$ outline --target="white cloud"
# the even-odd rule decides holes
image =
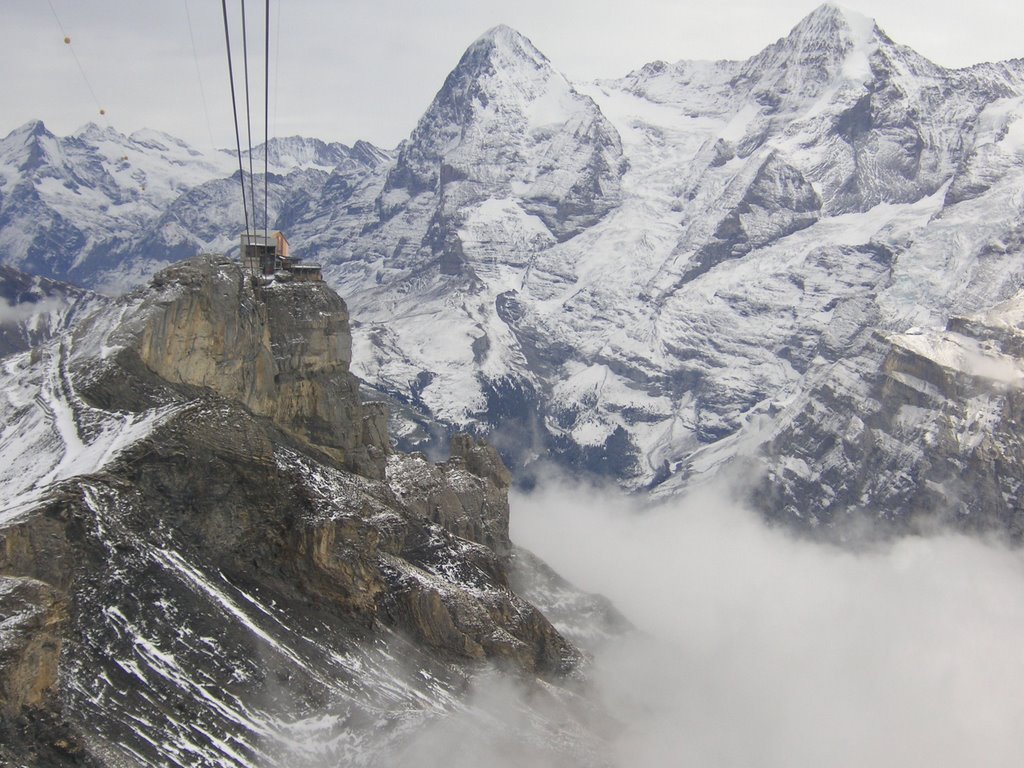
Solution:
[[[0,301],[0,324],[12,324],[30,320],[63,309],[66,303],[62,298],[58,297],[44,299],[35,303],[25,302],[13,304],[8,301]]]
[[[952,534],[908,538],[856,552],[796,539],[709,493],[644,511],[616,492],[549,483],[540,492],[514,497],[512,538],[541,556],[582,588],[605,593],[645,634],[599,653],[595,673],[606,704],[627,725],[616,746],[620,766],[698,765],[703,766],[1015,766],[1024,764],[1020,725],[1024,720],[1024,654],[1019,653],[1024,627],[1024,554],[1002,546]]]

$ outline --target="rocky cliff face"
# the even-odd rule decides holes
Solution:
[[[388,445],[385,413],[378,406],[363,406],[358,395],[358,380],[349,372],[351,341],[347,308],[336,294],[315,283],[273,283],[255,286],[226,260],[188,262],[160,273],[153,284],[160,292],[148,300],[137,317],[127,317],[123,329],[131,328],[138,336],[126,341],[129,354],[136,353],[147,368],[166,380],[208,388],[228,398],[238,400],[255,413],[270,418],[283,429],[310,442],[352,470],[382,478]]]
[[[485,667],[495,664],[529,685],[568,692],[583,657],[539,611],[510,588],[507,490],[511,478],[494,450],[466,436],[454,440],[450,460],[440,465],[390,450],[380,409],[360,402],[349,366],[350,336],[344,303],[324,284],[255,283],[229,260],[211,257],[184,263],[158,275],[153,285],[83,319],[49,346],[14,358],[7,374],[39,385],[32,398],[6,388],[4,459],[31,445],[39,459],[34,477],[6,473],[0,527],[0,668],[2,759],[12,764],[31,754],[35,764],[243,766],[325,762],[384,766],[418,728],[460,705],[464,690]],[[561,746],[566,762],[595,760],[593,736],[565,710]]]
[[[758,498],[767,514],[829,528],[863,527],[866,516],[875,528],[881,521],[896,531],[948,523],[967,530],[1005,532],[1018,541],[1024,532],[1021,468],[1024,464],[1024,444],[1021,439],[1024,333],[1022,329],[1021,296],[974,317],[953,317],[945,330],[876,335],[853,364],[834,367],[812,391],[791,406],[761,456],[767,473]]]

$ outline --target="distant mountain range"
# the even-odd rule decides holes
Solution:
[[[353,371],[394,405],[393,430],[403,446],[425,445],[456,428],[486,433],[518,468],[543,457],[658,493],[675,493],[726,471],[741,470],[765,511],[812,525],[832,525],[864,513],[903,525],[918,512],[941,512],[967,525],[1021,528],[1018,313],[1024,276],[1024,60],[946,70],[890,39],[872,20],[826,4],[748,61],[652,63],[617,80],[572,84],[527,39],[505,26],[490,30],[468,48],[407,140],[390,152],[359,141],[354,147],[295,137],[269,142],[271,226],[287,233],[297,255],[323,262],[327,279],[347,299],[355,321]],[[36,121],[0,140],[0,259],[11,268],[112,293],[137,284],[161,266],[201,251],[231,252],[243,226],[235,157],[230,153],[202,154],[171,137],[148,131],[127,136],[92,126],[60,139]]]

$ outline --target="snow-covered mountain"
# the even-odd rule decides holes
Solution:
[[[229,158],[205,158],[179,140],[154,131],[141,131],[129,137],[91,123],[69,137],[59,138],[50,133],[39,120],[15,130],[0,142],[0,243],[6,264],[43,276],[96,283],[96,274],[115,265],[137,283],[145,274],[145,258],[141,254],[126,265],[121,247],[169,206],[181,192],[230,171]],[[176,258],[173,253],[159,258],[166,261]]]
[[[1024,451],[1021,427],[1024,374],[1024,296],[1020,295],[970,317],[951,317],[945,329],[911,329],[904,333],[875,333],[859,351],[828,369],[791,403],[772,428],[766,447],[756,458],[764,477],[759,489],[763,508],[778,518],[857,533],[899,531],[945,523],[973,531],[1000,530],[1017,540],[1024,536],[1024,483],[1020,482]]]
[[[446,424],[486,424],[500,445],[519,448],[520,457],[548,453],[639,486],[670,479],[664,490],[679,488],[757,445],[778,414],[842,360],[854,357],[876,329],[902,331],[921,323],[941,328],[951,314],[978,311],[1014,294],[1020,286],[1020,112],[1024,90],[1024,63],[1018,61],[947,71],[894,42],[868,19],[827,4],[802,21],[788,35],[745,62],[654,63],[617,81],[572,87],[599,108],[601,115],[565,137],[561,155],[596,162],[566,162],[567,186],[599,190],[593,217],[568,234],[531,206],[532,165],[516,162],[547,147],[522,116],[551,104],[537,78],[548,78],[548,63],[522,53],[533,47],[509,30],[493,30],[470,48],[383,179],[354,192],[361,228],[319,216],[294,229],[320,258],[334,261],[328,274],[368,322],[357,342],[356,366],[364,378]],[[482,51],[501,50],[502,77],[472,70]],[[580,123],[572,109],[559,118],[567,130]]]
[[[269,182],[273,226],[285,229],[297,255],[319,260],[356,315],[354,371],[405,414],[394,426],[405,444],[461,427],[488,433],[518,465],[546,456],[641,487],[673,493],[748,456],[759,464],[789,506],[797,443],[782,437],[812,419],[826,429],[815,392],[846,386],[852,370],[887,376],[888,338],[942,332],[950,318],[985,312],[1023,287],[1024,63],[1020,60],[947,70],[891,40],[873,21],[833,5],[823,5],[779,40],[745,61],[652,63],[618,80],[571,84],[526,38],[505,26],[490,30],[468,48],[406,141],[391,154],[360,143],[352,149],[299,138],[272,141]],[[96,285],[139,278],[164,258],[233,246],[243,219],[231,155],[195,156],[168,138],[145,160],[162,181],[133,189],[108,161],[142,138],[98,139],[94,128],[58,141],[36,124],[15,132],[0,144],[0,248],[7,263]]]
[[[343,164],[352,163],[373,166],[386,160],[388,156],[386,152],[364,141],[357,141],[351,148],[338,142],[327,143],[320,140],[296,136],[289,137],[274,137],[269,140],[269,155],[267,159],[269,170],[281,173],[298,168],[317,168],[328,172]],[[260,173],[263,169],[265,145],[262,144],[252,150],[253,173]],[[244,164],[248,163],[251,154],[246,150],[242,155]]]
[[[235,246],[244,227],[235,152],[202,153],[178,139],[149,129],[127,135],[91,123],[68,137],[53,136],[39,120],[16,129],[0,141],[0,248],[4,264],[45,277],[68,280],[116,294],[139,284],[161,267],[203,251],[225,251]],[[298,137],[272,139],[269,159],[270,217],[286,225],[311,197],[318,197],[332,173],[346,178],[363,173],[387,159],[388,154],[363,141],[353,147]],[[253,151],[252,170],[259,178],[257,225],[262,226],[263,146]],[[242,159],[248,183],[249,161],[247,152]]]

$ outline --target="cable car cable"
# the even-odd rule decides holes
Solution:
[[[246,113],[248,148],[248,156],[250,175],[250,197],[253,208],[253,233],[255,234],[257,228],[256,215],[256,198],[255,200],[252,155],[251,110],[250,104],[247,47],[247,29],[244,5],[244,0],[240,0],[242,28],[244,73],[245,81]]]
[[[265,94],[264,111],[265,115],[264,126],[265,131],[264,154],[264,223],[265,237],[269,238],[269,175],[268,171],[269,143],[269,62],[270,50],[269,46],[270,38],[270,0],[266,0],[265,5]]]
[[[246,233],[249,232],[248,210],[246,205],[244,172],[242,162],[239,128],[231,52],[227,10],[226,4],[227,0],[222,0],[222,6],[228,63],[228,67],[232,101],[237,154],[239,166],[239,175],[245,221]]]
[[[105,117],[107,111],[102,106],[87,76],[84,68],[78,57],[74,47],[71,43],[71,37],[67,34],[53,5],[51,0],[47,0],[48,5],[61,33],[64,43],[68,46],[80,73],[100,115]]]
[[[281,3],[278,1],[275,28],[275,84],[274,91],[275,97],[273,122],[275,136],[277,133],[278,122],[279,88],[279,74],[280,50],[281,18]]]

